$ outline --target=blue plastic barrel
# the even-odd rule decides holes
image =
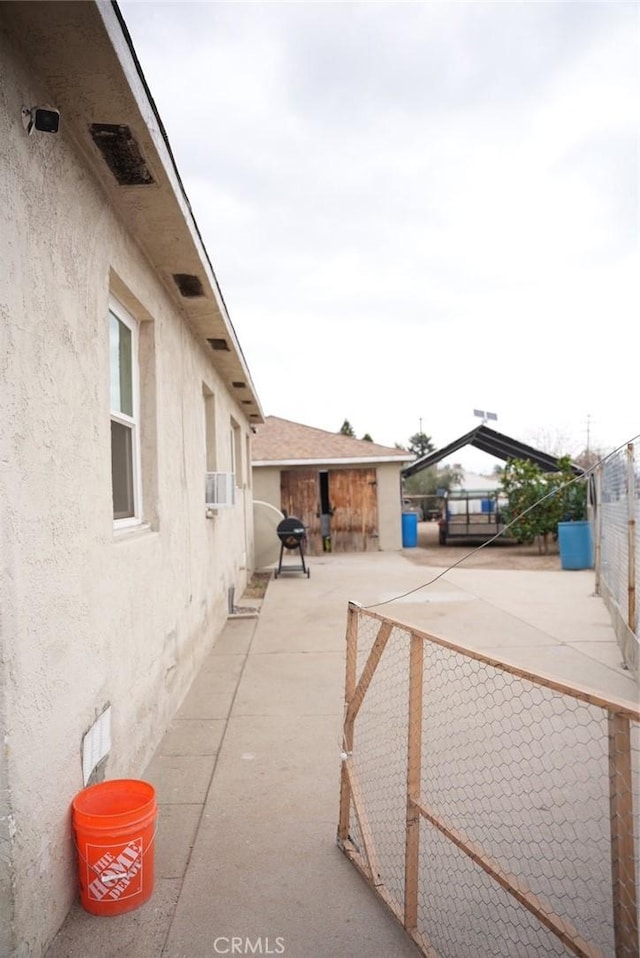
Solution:
[[[416,547],[418,540],[418,517],[416,513],[402,513],[402,544],[403,548]]]
[[[558,522],[558,538],[562,569],[588,569],[593,567],[593,553],[591,523],[587,521]]]

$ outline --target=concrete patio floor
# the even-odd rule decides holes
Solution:
[[[144,906],[126,915],[103,919],[86,913],[77,902],[48,951],[47,958],[83,958],[95,954],[133,958],[212,958],[220,954],[281,954],[289,958],[386,958],[418,955],[417,948],[336,846],[338,811],[346,614],[349,599],[366,605],[383,602],[382,613],[435,634],[614,697],[638,703],[638,684],[622,665],[607,610],[595,594],[593,571],[518,572],[454,569],[431,587],[410,593],[433,576],[434,569],[414,565],[403,552],[323,556],[309,560],[310,578],[292,573],[271,581],[263,601],[248,601],[260,611],[255,617],[232,617],[217,640],[150,764],[139,776],[155,785],[159,807],[154,894]]]

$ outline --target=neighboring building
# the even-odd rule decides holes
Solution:
[[[76,897],[76,856],[71,831],[71,801],[90,777],[140,777],[228,616],[230,591],[241,594],[253,564],[253,499],[250,462],[251,429],[264,420],[253,384],[171,156],[170,149],[116,5],[100,2],[0,3],[1,121],[0,305],[2,422],[0,429],[1,620],[0,727],[0,956],[43,955]],[[216,473],[205,497],[205,471]]]
[[[447,508],[450,514],[461,514],[466,512],[485,513],[494,511],[497,498],[501,485],[500,477],[496,475],[488,476],[464,470],[460,469],[462,475],[461,482],[452,484],[449,497],[447,497]]]
[[[396,550],[402,548],[402,504],[401,471],[415,457],[410,452],[311,427],[268,415],[263,425],[258,426],[252,446],[254,498],[271,504],[286,514],[301,519],[307,529],[307,552],[313,556],[324,551],[349,552],[380,550]]]

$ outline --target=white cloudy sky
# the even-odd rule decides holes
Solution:
[[[479,424],[474,407],[498,413],[498,430],[553,452],[577,454],[589,445],[607,452],[640,432],[638,129],[639,109],[639,5],[635,2],[301,2],[127,2],[120,4],[266,414],[337,432],[346,417],[357,432],[384,444],[404,443],[421,427],[440,448]],[[454,457],[472,470],[493,462],[471,449]]]

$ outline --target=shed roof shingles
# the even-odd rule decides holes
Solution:
[[[401,449],[379,445],[375,443],[308,426],[273,416],[267,416],[264,423],[256,426],[256,433],[252,442],[252,457],[254,464],[262,462],[289,462],[295,460],[319,462],[342,459],[350,461],[368,459],[374,461],[394,459],[400,462],[414,461],[413,454]]]

